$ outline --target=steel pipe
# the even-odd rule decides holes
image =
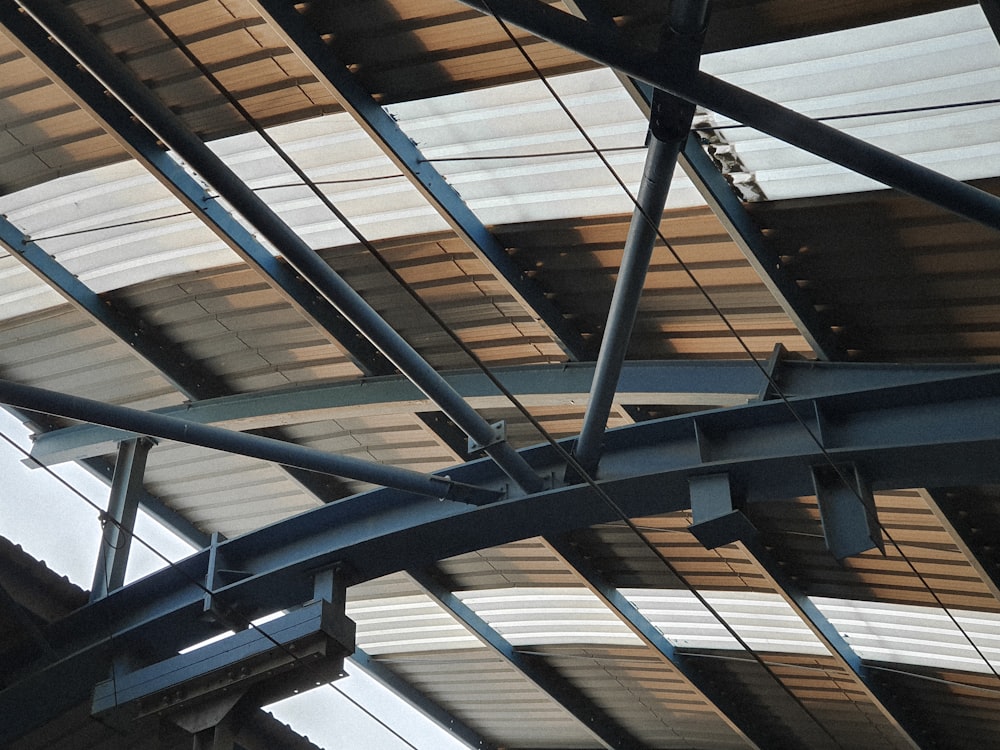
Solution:
[[[426,496],[477,503],[498,499],[499,493],[488,489],[454,482],[450,479],[320,451],[303,446],[260,436],[233,431],[74,396],[0,379],[0,403],[61,417],[130,431],[142,435],[170,440],[251,457],[280,464],[361,481]]]
[[[616,30],[589,23],[541,2],[520,0],[459,0],[487,14],[493,14],[538,36],[637,79],[761,131],[887,185],[1000,231],[1000,198],[924,167],[702,72],[689,79],[676,76],[661,64],[656,54],[641,49]]]
[[[327,300],[476,443],[485,446],[485,451],[524,491],[538,491],[543,482],[518,453],[505,442],[496,442],[493,429],[379,314],[216,155],[89,33],[70,11],[58,3],[45,0],[20,0],[19,4],[112,93],[186,162],[278,249],[283,257]]]
[[[689,134],[695,108],[686,102],[658,91],[654,94],[650,128],[650,140],[635,209],[632,216],[601,346],[584,421],[574,452],[577,461],[588,474],[595,474],[600,457],[601,443],[638,311],[641,295],[667,197],[679,156]],[[671,14],[663,56],[667,65],[693,73],[697,71],[701,43],[700,38],[707,22],[708,0],[675,0],[671,6]]]

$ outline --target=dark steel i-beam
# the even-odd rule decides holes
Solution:
[[[487,14],[497,16],[536,35],[653,86],[673,94],[882,183],[1000,231],[1000,198],[924,167],[702,72],[690,79],[675,76],[661,65],[657,54],[640,48],[616,30],[589,23],[551,6],[532,0],[459,0]]]
[[[537,491],[543,481],[506,441],[497,441],[492,427],[454,391],[434,369],[359,294],[316,253],[216,155],[90,34],[67,7],[45,0],[22,0],[20,4],[140,119],[210,184],[241,214],[276,247],[294,268],[354,326],[427,395],[476,443],[525,491]]]
[[[679,154],[689,134],[694,106],[658,91],[655,95],[650,123],[649,145],[635,208],[630,224],[597,363],[597,367],[581,431],[574,450],[575,457],[585,472],[595,474],[599,462],[601,443],[638,311],[639,303],[658,230]],[[703,32],[707,17],[707,0],[676,0],[671,5],[668,40],[664,51],[665,65],[672,64],[690,74],[697,71],[700,48],[699,35]]]
[[[0,402],[29,410],[130,431],[135,433],[247,456],[279,464],[357,480],[427,496],[472,502],[487,502],[497,498],[498,492],[454,482],[450,479],[320,451],[296,444],[255,435],[237,432],[55,392],[0,379]]]

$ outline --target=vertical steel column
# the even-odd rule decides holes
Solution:
[[[687,139],[694,112],[694,104],[657,90],[654,94],[650,122],[650,140],[640,188],[625,244],[623,257],[613,296],[582,428],[574,450],[576,459],[589,475],[595,472],[600,458],[601,442],[638,310],[639,302],[658,229],[678,157]],[[695,73],[698,67],[702,35],[707,25],[708,0],[675,0],[671,6],[671,15],[664,44],[665,64]]]
[[[90,596],[91,602],[101,598],[124,584],[126,570],[142,486],[147,456],[154,443],[146,437],[120,442],[106,516],[103,520],[103,534]]]

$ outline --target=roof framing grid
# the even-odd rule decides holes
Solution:
[[[878,710],[900,734],[903,739],[915,750],[928,746],[928,739],[916,720],[906,709],[904,701],[900,700],[890,684],[877,678],[866,666],[838,630],[794,583],[756,538],[743,537],[737,544],[740,549],[824,645],[842,668],[852,677]]]
[[[573,325],[544,294],[543,290],[516,265],[503,246],[471,210],[455,190],[423,155],[390,115],[386,113],[315,31],[310,28],[294,5],[274,0],[252,0],[252,4],[280,35],[283,40],[367,133],[418,191],[425,197],[470,249],[492,269],[508,291],[550,334],[572,360],[591,359],[591,348]]]
[[[818,357],[823,360],[842,360],[846,353],[837,341],[833,329],[822,321],[816,309],[783,266],[780,258],[767,243],[759,228],[753,221],[731,187],[703,149],[696,134],[688,135],[679,156],[681,166],[738,247]],[[613,21],[599,3],[592,0],[568,0],[567,5],[571,11],[592,23],[613,26]],[[624,87],[647,117],[651,113],[652,88],[621,73],[617,74]]]
[[[0,692],[0,708],[19,722],[5,731],[16,734],[82,700],[107,667],[103,649],[109,634],[115,639],[148,638],[179,648],[212,634],[219,627],[192,616],[202,605],[209,558],[219,555],[247,576],[212,592],[230,606],[244,605],[262,614],[305,602],[312,596],[314,571],[339,564],[355,584],[401,570],[417,569],[447,557],[540,534],[550,535],[614,520],[620,517],[586,485],[573,485],[510,498],[480,506],[442,501],[389,490],[374,491],[311,511],[198,552],[178,564],[117,591],[53,625],[45,632],[60,660],[27,668],[30,676]],[[813,485],[812,465],[825,455],[862,466],[872,487],[882,488],[954,484],[956,478],[979,483],[1000,482],[1000,428],[991,418],[1000,399],[1000,383],[993,374],[790,402],[801,417],[822,421],[825,451],[809,439],[784,403],[764,403],[634,425],[607,433],[604,477],[598,483],[630,518],[684,509],[691,503],[686,490],[691,476],[727,472],[751,502],[809,495]],[[481,486],[504,486],[508,480],[493,462],[480,461],[451,469],[452,479]],[[557,466],[560,459],[550,445],[524,451],[534,466]],[[65,687],[57,697],[44,686],[53,684]],[[45,690],[46,701],[25,700]],[[30,716],[22,710],[27,705],[35,707]]]
[[[674,75],[659,64],[657,55],[641,49],[613,28],[592,23],[535,0],[523,3],[510,0],[459,0],[487,14],[495,15],[530,32],[619,71],[637,80],[697,104],[875,180],[995,229],[1000,229],[1000,198],[909,161],[703,72],[687,77]]]
[[[188,209],[240,257],[259,273],[264,279],[329,340],[344,352],[365,375],[394,373],[395,368],[325,299],[290,267],[275,257],[219,204],[191,175],[166,152],[157,137],[139,121],[115,97],[108,96],[104,85],[78,66],[76,60],[51,39],[44,29],[10,0],[0,3],[0,25],[22,52],[31,59],[82,108],[92,116],[146,169],[153,175]],[[153,99],[149,91],[115,58],[91,44],[92,60],[103,65],[106,76],[132,95],[133,101],[145,103],[147,116],[155,115],[172,124],[178,134],[187,130],[172,113]],[[65,23],[68,33],[74,29],[67,9],[58,14]],[[187,133],[187,141],[196,147],[206,148],[193,134]],[[76,39],[87,40],[87,36],[77,29]]]
[[[640,750],[646,746],[619,723],[541,659],[520,652],[449,589],[436,578],[437,571],[429,568],[408,570],[408,574],[426,594],[454,617],[481,642],[513,666],[519,673],[549,696],[573,717],[582,728],[608,750],[620,748]]]
[[[102,297],[94,292],[34,242],[25,236],[4,217],[0,217],[0,244],[8,249],[10,255],[28,268],[77,309],[127,347],[133,353],[164,377],[188,399],[195,401],[231,395],[232,391],[220,378],[189,356],[153,326],[139,319],[137,315],[109,296]],[[321,502],[327,502],[346,493],[341,483],[333,477],[323,477],[284,466],[283,471]],[[267,430],[265,435],[281,439],[281,430]],[[162,507],[154,511],[162,515],[166,509]],[[150,509],[158,504],[151,502]]]
[[[84,31],[80,22],[64,7],[46,3],[25,1],[22,5],[34,17],[142,120],[146,123],[269,240],[278,248],[293,267],[370,342],[435,401],[442,411],[468,434],[473,443],[502,465],[513,480],[523,488],[533,492],[542,481],[505,441],[496,439],[496,430],[464,402],[440,377],[435,370],[293,231],[193,133],[113,56]],[[0,23],[16,36],[25,35],[32,40],[26,51],[36,57],[49,45],[41,29],[26,21],[10,2],[0,6]],[[165,161],[180,170],[168,155],[158,149],[152,164]],[[136,125],[127,116],[120,126],[132,128]],[[224,219],[234,226],[240,226],[223,211]],[[194,181],[181,170],[178,178]],[[284,267],[286,272],[295,275],[291,268]],[[58,68],[51,73],[59,76]]]

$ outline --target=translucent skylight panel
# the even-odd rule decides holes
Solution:
[[[630,212],[634,203],[552,95],[540,81],[532,81],[393,105],[387,108],[419,148],[486,224],[498,224]],[[548,79],[558,95],[634,196],[644,163],[647,120],[614,74],[607,70],[596,70]],[[702,205],[704,201],[679,169],[667,205],[674,207]]]
[[[0,248],[0,320],[13,318],[25,314],[58,306],[64,302],[63,298],[23,265]]]
[[[847,31],[707,55],[702,59],[703,70],[809,116],[819,118],[951,105],[1000,98],[1000,48],[979,7],[975,5]],[[1000,105],[982,105],[831,120],[828,124],[882,148],[964,181],[1000,174],[1000,155],[993,146],[995,121],[1000,112]],[[752,175],[767,198],[777,199],[874,189],[885,186],[747,128],[720,130],[722,137],[732,145],[744,171]],[[725,127],[733,121],[710,114],[709,124]]]
[[[586,589],[521,587],[508,589],[455,592],[458,597],[511,644],[517,646],[552,644],[603,644],[638,645],[642,642],[592,593]]]
[[[448,225],[401,172],[349,115],[341,113],[279,126],[267,131],[278,145],[366,239],[375,240],[445,230]],[[353,243],[359,241],[279,154],[254,132],[212,142],[210,146],[274,211],[315,250]]]
[[[703,605],[692,592],[684,590],[622,589],[623,593],[671,643],[680,648],[705,649],[743,649],[742,645],[726,626],[727,623],[754,651],[812,654],[824,654],[826,650],[805,624],[778,595],[749,592],[705,592],[701,595],[709,603],[711,610]]]
[[[445,610],[426,595],[418,594],[407,596],[354,602],[348,601],[347,615],[357,623],[357,645],[370,655],[441,650],[449,650],[481,647],[481,643]]]
[[[951,615],[937,608],[886,603],[861,602],[817,597],[812,600],[845,637],[856,653],[865,660],[910,664],[939,668],[983,672],[991,671],[983,656],[996,668],[1000,670],[1000,614],[952,610]]]
[[[125,162],[57,179],[0,198],[0,209],[17,228],[89,287],[99,293],[160,277],[237,263],[240,259],[146,171],[137,162]]]

